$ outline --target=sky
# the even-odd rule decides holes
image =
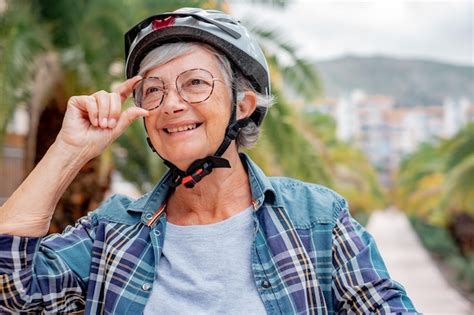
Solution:
[[[299,55],[310,60],[326,60],[349,54],[363,56],[384,55],[402,58],[411,58],[435,60],[449,63],[474,66],[474,0],[426,1],[401,0],[355,1],[328,1],[293,0],[284,8],[264,6],[236,0],[230,2],[233,15],[242,20],[279,30],[288,40],[298,48]]]

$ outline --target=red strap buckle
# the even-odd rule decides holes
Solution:
[[[194,181],[194,185],[196,183],[194,177],[195,176],[196,176],[202,173],[203,171],[203,169],[199,169],[192,175],[187,176],[182,179],[182,184],[184,185],[188,183],[189,182]]]
[[[152,28],[154,31],[157,30],[169,27],[173,25],[175,21],[175,17],[171,16],[161,20],[154,20],[152,23]]]

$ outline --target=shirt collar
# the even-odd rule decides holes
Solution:
[[[157,210],[165,201],[167,197],[170,188],[171,178],[171,173],[168,171],[160,180],[153,190],[145,194],[138,199],[128,205],[127,210],[129,212],[137,212],[141,213],[146,212],[153,212]]]
[[[276,194],[269,180],[258,166],[252,161],[248,155],[241,153],[240,156],[243,163],[248,173],[254,208],[257,209],[265,202],[274,203]],[[171,180],[171,175],[169,170],[160,180],[153,190],[131,203],[127,208],[127,212],[150,213],[154,213],[166,200],[170,188]]]
[[[251,190],[254,207],[256,211],[264,202],[270,203],[274,203],[276,199],[276,194],[270,181],[261,169],[252,161],[248,155],[241,153],[240,156],[243,163],[246,168],[248,174]]]

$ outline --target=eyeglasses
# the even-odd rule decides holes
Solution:
[[[214,89],[214,82],[219,81],[223,82],[223,80],[217,79],[207,70],[199,68],[194,68],[181,73],[176,77],[175,86],[178,93],[183,100],[189,104],[196,104],[206,101],[211,95]],[[165,97],[168,93],[168,89],[162,79],[158,77],[149,77],[141,80],[136,83],[133,89],[133,94],[135,105],[150,111],[156,109],[162,104]]]

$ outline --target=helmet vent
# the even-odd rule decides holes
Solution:
[[[216,18],[214,19],[221,22],[230,23],[236,25],[238,24],[234,21],[234,20],[226,18]]]

